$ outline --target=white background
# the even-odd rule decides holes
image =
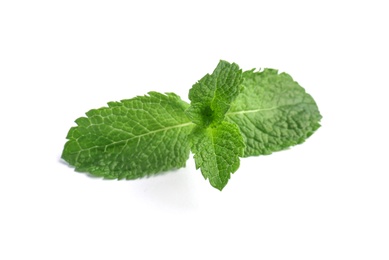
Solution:
[[[383,1],[81,1],[0,1],[0,138],[0,259],[305,259],[389,259],[389,226],[388,107],[389,69],[388,10]],[[269,67],[290,73],[316,100],[323,116],[321,128],[302,145],[272,155],[242,159],[241,166],[222,193],[211,187],[195,169],[193,158],[189,160],[186,168],[153,178],[131,181],[107,181],[77,173],[60,160],[65,137],[74,120],[90,109],[103,106],[108,102],[145,94],[149,91],[175,92],[187,100],[188,89],[206,73],[211,73],[220,59],[235,62],[244,70]]]

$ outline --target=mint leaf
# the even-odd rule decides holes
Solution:
[[[243,139],[237,126],[224,120],[225,115],[230,108],[230,104],[239,94],[241,88],[242,78],[242,72],[235,63],[231,64],[225,61],[220,61],[214,72],[210,75],[208,74],[191,87],[189,93],[189,97],[191,104],[186,113],[191,120],[197,125],[190,136],[191,150],[194,154],[197,169],[200,169],[205,179],[209,179],[212,186],[220,190],[224,188],[230,177],[239,167],[239,156],[243,156],[244,146]]]
[[[228,182],[231,176],[239,167],[241,157],[269,154],[303,142],[319,128],[321,116],[315,101],[305,90],[286,73],[279,74],[277,70],[269,69],[257,72],[253,70],[242,73],[237,64],[220,61],[213,73],[205,76],[192,86],[189,92],[190,106],[173,93],[163,94],[149,91],[148,96],[142,96],[131,99],[108,103],[108,107],[90,110],[85,116],[76,120],[77,126],[71,128],[61,157],[77,170],[110,179],[134,179],[185,166],[190,150],[194,153],[196,167],[214,188],[222,190]]]
[[[319,122],[321,118],[317,105],[311,96],[305,92],[305,90],[286,73],[278,74],[278,71],[273,69],[266,69],[260,72],[248,71],[244,72],[243,90],[232,104],[230,109],[226,116],[226,120],[237,124],[244,138],[246,146],[244,156],[262,155],[285,149],[290,146],[302,143],[320,127]]]
[[[244,149],[244,143],[238,127],[234,124],[225,121],[214,127],[205,128],[198,126],[196,126],[190,136],[191,145],[191,149],[194,154],[197,169],[201,169],[202,174],[205,179],[209,179],[211,185],[220,190],[224,188],[230,178],[231,173],[234,173],[239,167],[240,162],[239,157],[243,155]]]
[[[189,98],[191,101],[191,105],[186,112],[189,118],[195,123],[201,126],[206,127],[212,124],[217,124],[223,121],[225,114],[230,109],[230,103],[238,96],[240,89],[240,85],[242,81],[242,72],[237,64],[233,63],[231,64],[225,61],[220,61],[214,72],[210,75],[208,74],[191,87],[189,94]]]
[[[155,92],[149,92],[149,96],[141,96],[119,102],[110,102],[107,107],[91,110],[86,113],[87,117],[82,117],[76,120],[77,126],[70,129],[62,156],[65,161],[76,167],[77,171],[90,173],[97,176],[102,176],[109,179],[115,178],[120,179],[134,179],[185,166],[190,151],[188,136],[194,126],[184,113],[188,105],[176,95],[171,93],[165,95]]]

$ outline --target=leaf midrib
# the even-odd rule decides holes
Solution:
[[[274,106],[276,107],[267,108],[263,108],[251,110],[245,110],[233,112],[228,112],[227,111],[226,116],[242,114],[254,113],[264,111],[269,111],[274,110],[279,108],[281,106]]]
[[[227,111],[226,116],[230,116],[242,114],[247,114],[260,112],[264,111],[268,111],[275,110],[280,108],[285,107],[295,106],[303,104],[313,104],[310,102],[297,102],[299,103],[287,104],[281,105],[268,108],[263,108],[248,110],[244,110],[232,112],[228,112]]]
[[[80,149],[77,153],[78,153],[100,147],[104,147],[104,151],[106,151],[107,147],[115,145],[122,143],[125,143],[125,146],[131,140],[149,135],[160,132],[166,131],[172,129],[184,127],[191,125],[193,125],[195,124],[191,122],[187,122],[177,125],[175,125],[155,130],[142,134],[130,137],[131,138],[121,140],[116,142],[113,142],[109,144],[105,145],[98,145],[84,149]]]

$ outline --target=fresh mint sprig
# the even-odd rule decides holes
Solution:
[[[107,107],[91,110],[83,117],[76,120],[77,126],[71,128],[61,157],[79,172],[86,172],[109,179],[135,179],[153,175],[161,172],[184,167],[191,151],[194,155],[196,167],[200,169],[205,179],[209,179],[211,185],[220,190],[224,188],[233,173],[239,168],[240,157],[244,157],[269,154],[303,142],[319,128],[321,116],[313,98],[286,73],[279,74],[277,70],[269,69],[242,72],[237,64],[220,61],[214,72],[203,77],[189,91],[190,105],[183,101],[176,95],[172,93],[163,94],[151,91],[145,96],[140,96],[118,102],[109,102]]]

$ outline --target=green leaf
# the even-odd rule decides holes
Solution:
[[[230,177],[231,173],[234,173],[239,167],[240,162],[239,157],[243,155],[244,149],[244,143],[238,127],[234,124],[225,121],[214,127],[205,128],[198,126],[196,126],[190,136],[191,145],[191,149],[194,154],[194,158],[196,163],[196,168],[200,169],[205,179],[209,179],[211,185],[220,190],[224,188]]]
[[[244,156],[262,155],[285,149],[293,145],[302,143],[320,127],[319,122],[321,118],[317,105],[311,96],[305,92],[305,90],[286,73],[279,74],[277,70],[271,69],[266,69],[262,72],[246,71],[243,75],[244,80],[243,83],[244,88],[240,95],[233,102],[229,111],[226,115],[226,120],[238,124],[246,145]]]
[[[75,167],[77,171],[84,172],[110,179],[134,179],[169,170],[184,167],[189,155],[190,149],[188,137],[194,125],[187,117],[184,111],[189,106],[176,95],[171,93],[165,95],[155,92],[150,92],[148,96],[141,96],[119,102],[110,102],[107,107],[91,110],[86,113],[87,117],[83,117],[76,120],[77,126],[70,129],[67,138],[69,139],[65,145],[62,158]]]
[[[214,72],[210,75],[208,74],[191,87],[189,94],[189,98],[191,101],[191,105],[186,112],[189,118],[198,125],[206,127],[212,124],[218,124],[224,120],[225,113],[229,110],[231,102],[238,96],[240,89],[240,85],[242,82],[242,72],[237,64],[233,63],[231,64],[225,61],[220,61]]]
[[[118,102],[110,102],[107,107],[91,110],[83,117],[76,120],[77,126],[70,129],[64,149],[62,158],[75,167],[76,171],[84,172],[110,179],[134,179],[185,166],[191,149],[194,154],[196,168],[201,170],[203,176],[214,187],[221,190],[225,187],[231,176],[239,167],[240,161],[239,157],[268,154],[303,142],[319,128],[321,116],[313,98],[286,73],[279,74],[277,70],[267,69],[261,72],[247,71],[243,73],[236,64],[220,61],[217,67],[211,75],[207,74],[193,86],[189,93],[190,105],[183,101],[174,93],[162,94],[152,91],[148,95]]]

